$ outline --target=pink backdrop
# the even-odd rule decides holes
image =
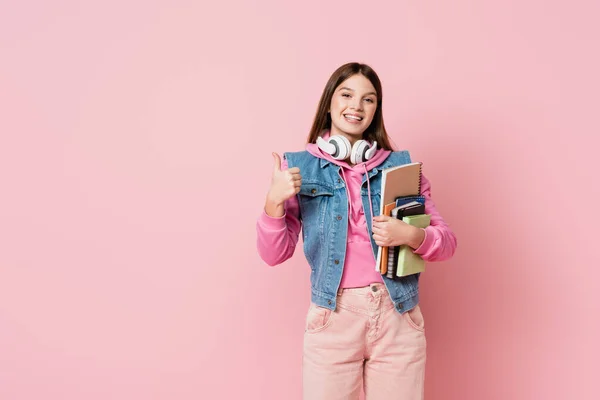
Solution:
[[[300,248],[288,263],[272,270],[261,262],[255,250],[255,221],[262,207],[272,168],[271,151],[301,150],[320,94],[329,75],[342,63],[357,60],[371,64],[383,79],[386,124],[396,144],[424,163],[438,207],[459,237],[459,251],[450,262],[429,265],[422,281],[422,304],[428,330],[427,399],[449,400],[598,399],[600,285],[597,206],[600,199],[598,183],[599,4],[594,1],[394,1],[368,6],[365,1],[245,2],[151,1],[25,1],[0,2],[0,398],[4,400],[74,399],[300,399],[302,334],[309,297],[309,271]]]

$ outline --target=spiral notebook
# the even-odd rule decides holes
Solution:
[[[388,205],[396,202],[397,197],[413,196],[417,196],[421,195],[421,174],[422,162],[415,162],[382,170],[380,215],[390,215],[393,208],[385,207]],[[387,249],[385,252],[385,260],[382,259],[383,248],[380,246],[377,253],[376,270],[385,274],[387,271]]]

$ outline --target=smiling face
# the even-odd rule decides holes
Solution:
[[[341,83],[335,90],[332,97],[329,110],[331,117],[331,135],[342,135],[349,139],[352,144],[357,140],[362,139],[363,134],[372,122],[377,106],[377,94],[375,89],[371,82],[366,77],[361,74],[355,74]]]

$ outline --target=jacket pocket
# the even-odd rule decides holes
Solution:
[[[333,189],[329,186],[318,183],[303,183],[301,187],[298,195],[300,210],[300,214],[303,224],[303,238],[305,241],[309,239],[322,241],[323,228],[325,221],[325,217],[328,211],[330,202],[334,194]]]
[[[310,197],[327,196],[333,196],[333,188],[327,185],[320,183],[303,183],[300,189],[299,195]]]

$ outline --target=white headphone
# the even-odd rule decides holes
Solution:
[[[346,160],[350,155],[350,161],[352,164],[356,164],[364,162],[370,159],[375,153],[377,149],[377,141],[373,142],[372,147],[367,140],[358,140],[352,146],[346,137],[339,135],[333,135],[326,140],[319,136],[317,139],[317,146],[322,150],[337,160]]]

